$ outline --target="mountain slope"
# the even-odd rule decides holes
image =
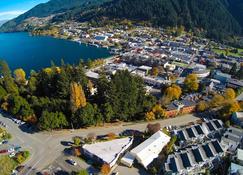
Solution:
[[[223,0],[224,5],[225,4],[229,11],[232,15],[239,23],[242,27],[243,25],[243,1],[241,0]]]
[[[117,18],[125,18],[133,20],[143,20],[148,21],[157,26],[173,26],[184,25],[187,29],[200,28],[204,28],[207,32],[208,36],[216,38],[222,38],[226,34],[240,34],[242,28],[239,23],[231,14],[221,0],[116,0],[105,4],[101,7],[97,7],[92,9],[85,13],[79,13],[75,15],[77,20],[84,20],[97,19],[102,17]],[[233,6],[232,9],[236,9]]]
[[[9,32],[19,30],[24,30],[21,25],[26,20],[33,17],[40,18],[47,17],[58,13],[62,13],[77,7],[81,7],[87,5],[99,2],[101,1],[102,2],[104,0],[50,0],[49,2],[40,4],[36,6],[30,10],[16,18],[12,20],[11,20],[5,24],[0,28],[0,31],[5,32]]]

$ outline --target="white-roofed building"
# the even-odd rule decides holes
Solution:
[[[163,131],[158,131],[149,138],[139,145],[133,149],[130,152],[137,160],[140,164],[142,164],[146,169],[150,163],[156,158],[157,158],[159,154],[166,145],[167,145],[171,138],[167,135],[162,132]]]
[[[92,144],[87,144],[83,145],[82,150],[85,155],[86,156],[98,162],[103,164],[104,163],[108,164],[111,167],[113,167],[116,163],[120,156],[131,146],[133,142],[133,138],[128,137],[126,138],[117,139],[113,140],[104,142],[99,142]]]

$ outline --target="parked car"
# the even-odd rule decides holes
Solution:
[[[78,163],[71,159],[68,159],[68,163],[70,163],[72,165],[76,166],[77,164]]]
[[[10,153],[14,152],[14,148],[9,148],[8,151]]]
[[[0,150],[0,154],[3,154],[8,152],[8,150]]]
[[[13,152],[9,154],[10,159],[11,158],[15,156],[16,154],[17,153]]]

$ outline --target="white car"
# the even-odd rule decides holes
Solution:
[[[14,148],[9,148],[8,151],[10,153],[14,152]]]
[[[10,158],[14,157],[16,153],[14,152],[10,153],[9,156]]]

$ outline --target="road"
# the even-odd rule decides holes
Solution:
[[[139,123],[129,123],[121,124],[117,126],[101,127],[91,127],[93,128],[75,130],[73,131],[69,130],[50,132],[44,132],[32,133],[25,132],[16,124],[10,119],[3,117],[0,113],[0,120],[7,124],[8,128],[6,129],[12,134],[13,138],[12,143],[19,145],[23,148],[27,149],[31,152],[31,156],[29,160],[25,164],[25,169],[20,173],[23,175],[32,175],[36,174],[36,172],[40,171],[55,161],[62,153],[65,148],[65,146],[60,142],[65,141],[71,141],[73,136],[80,136],[85,137],[90,133],[94,133],[97,135],[103,135],[111,132],[115,133],[119,133],[127,129],[134,129],[144,131],[148,123],[147,122]],[[200,119],[192,115],[186,115],[180,117],[162,120],[156,121],[153,123],[159,122],[162,127],[170,125],[177,125],[177,126],[186,124],[190,122]]]

